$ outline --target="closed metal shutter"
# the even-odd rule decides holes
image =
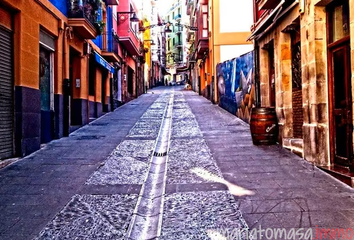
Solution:
[[[4,29],[0,28],[0,159],[8,158],[13,155],[13,118],[14,114],[13,105],[13,78],[12,63],[13,65],[12,56],[12,33]]]

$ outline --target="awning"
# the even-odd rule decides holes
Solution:
[[[282,5],[284,4],[285,0],[283,0],[276,6],[278,7],[274,8],[272,12],[264,19],[256,27],[252,33],[247,39],[246,41],[249,41],[254,39],[260,31],[265,24],[271,20],[273,20],[272,24],[271,25],[275,23],[274,19],[276,19],[276,17],[279,13],[281,10]]]
[[[100,54],[95,51],[94,50],[95,58],[96,62],[100,64],[102,66],[108,70],[112,73],[114,73],[114,67],[107,62]]]

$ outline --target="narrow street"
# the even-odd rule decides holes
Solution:
[[[354,229],[354,190],[323,172],[298,156],[278,146],[256,146],[252,144],[249,125],[196,93],[183,90],[183,86],[155,88],[74,132],[68,137],[52,141],[36,152],[0,170],[0,239],[134,239],[138,240],[151,239],[175,240],[180,239],[248,239],[245,233],[247,229],[261,228],[312,229],[314,238],[317,227],[331,228]],[[243,231],[242,238],[235,235],[235,231]],[[253,239],[277,239],[257,236]]]

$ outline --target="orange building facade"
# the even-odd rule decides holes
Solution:
[[[102,50],[102,44],[107,36],[106,15],[110,6],[99,6],[91,5],[93,14],[99,11],[103,19],[92,22],[88,16],[78,16],[84,12],[74,9],[78,1],[71,1],[71,6],[67,7],[65,1],[56,1],[56,7],[49,1],[44,0],[24,1],[0,0],[0,43],[1,47],[0,58],[4,60],[0,62],[0,110],[1,114],[0,121],[1,135],[0,146],[0,159],[16,156],[23,156],[39,149],[41,145],[54,139],[69,135],[74,130],[88,123],[112,109],[111,88],[111,80],[115,69],[112,64],[119,63],[119,58]],[[68,11],[68,17],[62,12]]]

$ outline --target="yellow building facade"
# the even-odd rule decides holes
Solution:
[[[199,92],[212,101],[216,103],[218,101],[216,77],[216,64],[236,57],[253,50],[253,42],[246,39],[250,34],[250,29],[253,22],[253,1],[232,2],[225,0],[206,0],[197,2],[189,1],[188,13],[191,18],[191,25],[199,27],[195,34],[194,43],[194,53],[190,54],[190,59],[195,60],[195,64],[192,64],[191,70],[194,90]]]

